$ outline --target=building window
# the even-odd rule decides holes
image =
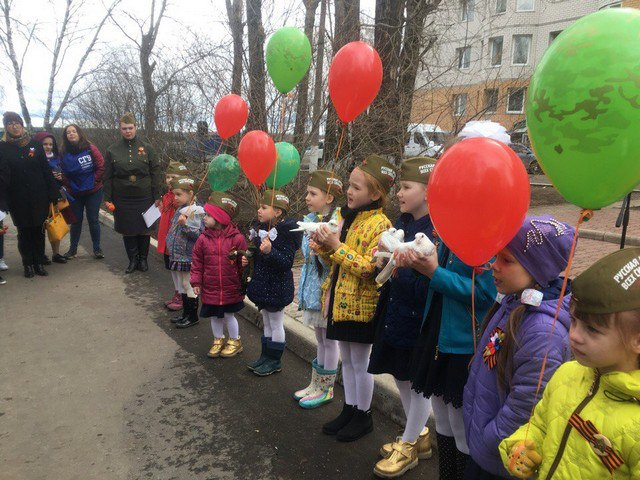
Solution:
[[[456,49],[456,54],[458,61],[458,69],[467,69],[470,67],[471,55],[471,47],[464,47]]]
[[[535,1],[533,0],[516,0],[516,11],[519,12],[523,12],[534,11]]]
[[[495,13],[498,14],[504,13],[506,12],[507,0],[496,0],[496,6]]]
[[[474,17],[474,6],[475,0],[461,0],[461,21],[473,21]]]
[[[487,89],[484,91],[485,109],[486,113],[496,113],[498,104],[498,93],[499,93],[498,89]]]
[[[503,41],[503,37],[502,36],[489,39],[490,57],[490,66],[500,66],[502,63]]]
[[[462,116],[466,113],[467,98],[467,94],[456,94],[453,96],[454,110],[454,116]]]
[[[549,45],[555,41],[555,40],[562,32],[562,30],[558,31],[550,32],[549,37]]]
[[[508,92],[507,113],[524,113],[525,95],[525,88],[509,88]]]
[[[532,41],[532,35],[513,35],[513,46],[512,65],[527,65],[529,62],[530,49]]]

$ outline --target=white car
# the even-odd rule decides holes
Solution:
[[[443,147],[445,133],[441,128],[434,124],[408,124],[404,150],[404,157],[410,157],[421,156],[438,157]]]

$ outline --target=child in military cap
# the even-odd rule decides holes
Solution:
[[[371,262],[381,234],[390,228],[391,223],[382,211],[396,177],[395,167],[379,155],[369,155],[351,172],[347,192],[347,205],[341,208],[342,226],[340,232],[333,232],[327,226],[319,228],[315,235],[312,247],[332,263],[328,295],[325,305],[326,313],[328,317],[327,338],[338,341],[341,359],[345,393],[345,402],[341,413],[333,420],[323,425],[323,433],[336,436],[339,441],[354,441],[373,430],[371,407],[374,383],[373,375],[367,372],[367,368],[375,331],[373,318],[379,294],[375,280],[375,264]]]
[[[598,261],[575,279],[572,285],[573,296],[571,304],[572,320],[569,339],[575,360],[562,365],[551,379],[529,422],[500,444],[500,452],[505,466],[510,473],[519,478],[597,478],[640,479],[640,440],[638,436],[640,425],[640,248],[627,248],[609,255]]]
[[[197,311],[198,305],[198,298],[190,283],[190,274],[192,250],[204,227],[201,221],[194,223],[187,221],[187,217],[179,211],[183,208],[192,205],[194,196],[194,179],[184,176],[180,176],[173,179],[170,184],[174,198],[173,204],[176,210],[171,220],[166,238],[166,251],[169,256],[169,268],[176,285],[182,297],[182,315],[171,320],[179,328],[186,328],[199,322]]]
[[[278,190],[267,189],[263,194],[257,213],[258,225],[250,231],[249,239],[257,249],[257,254],[254,258],[254,274],[247,288],[247,295],[256,305],[263,317],[262,351],[260,357],[248,366],[257,376],[266,376],[281,371],[281,358],[285,347],[284,308],[292,302],[294,297],[294,286],[292,269],[295,253],[301,246],[302,236],[301,232],[290,232],[297,227],[294,220],[286,217],[291,205],[288,196]],[[242,260],[244,268],[248,265],[248,260],[243,255]]]
[[[312,375],[310,384],[305,388],[295,392],[294,397],[302,408],[311,409],[324,405],[333,399],[333,387],[337,371],[339,355],[337,341],[326,338],[327,320],[322,308],[323,285],[328,277],[331,264],[310,249],[310,235],[304,235],[301,248],[304,258],[304,262],[300,276],[298,292],[298,307],[302,312],[302,323],[314,328],[317,341],[317,355],[312,364]],[[328,222],[332,220],[338,221],[339,209],[335,207],[342,194],[343,186],[342,182],[332,171],[316,170],[310,176],[305,199],[309,212],[304,218],[304,222]]]
[[[171,220],[175,214],[174,195],[171,186],[171,181],[180,176],[188,176],[190,175],[186,166],[179,162],[171,160],[165,173],[165,181],[167,188],[167,192],[163,195],[160,209],[161,215],[159,222],[157,236],[157,252],[163,255],[166,269],[169,270],[169,256],[166,251],[166,238]],[[175,288],[174,295],[171,299],[164,302],[165,306],[170,310],[175,311],[182,309],[182,300],[179,291],[179,286],[175,284]]]
[[[235,356],[243,350],[239,333],[239,326],[234,314],[244,307],[244,295],[242,291],[242,272],[241,259],[230,254],[239,250],[246,250],[248,242],[232,221],[238,213],[238,202],[232,195],[224,192],[213,191],[204,207],[205,212],[204,221],[205,230],[196,242],[192,252],[190,276],[190,282],[196,295],[200,295],[202,306],[200,312],[201,317],[210,319],[214,340],[208,356],[212,358],[221,357],[226,358]],[[229,334],[229,339],[225,343],[224,330],[225,323]]]

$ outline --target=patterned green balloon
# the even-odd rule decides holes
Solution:
[[[542,168],[559,191],[567,200],[583,208],[599,209],[620,199],[640,183],[640,9],[606,9],[580,19],[560,35],[550,46],[536,69],[529,86],[526,115],[529,132],[533,147]]]
[[[274,84],[280,93],[285,94],[292,90],[308,71],[311,61],[311,47],[307,36],[301,31],[294,27],[283,27],[276,31],[269,40],[266,50],[266,63],[268,72]]]
[[[265,183],[268,188],[273,188],[278,189],[287,184],[294,179],[298,172],[300,167],[300,155],[296,148],[291,144],[287,142],[279,142],[275,144],[277,153],[276,165],[270,174]]]
[[[241,169],[238,160],[233,156],[226,154],[216,156],[211,161],[208,168],[207,179],[212,191],[226,191],[231,188],[237,183]]]

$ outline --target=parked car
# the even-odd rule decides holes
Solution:
[[[407,128],[404,151],[404,156],[409,157],[422,156],[437,157],[441,152],[444,142],[445,132],[438,126],[434,124],[409,124]]]
[[[311,172],[315,171],[317,167],[323,156],[323,151],[324,141],[320,140],[317,147],[309,146],[305,149],[301,162],[301,169]]]
[[[517,143],[511,143],[510,146],[520,158],[529,174],[537,175],[543,173],[541,169],[533,151],[528,147],[523,144]]]

